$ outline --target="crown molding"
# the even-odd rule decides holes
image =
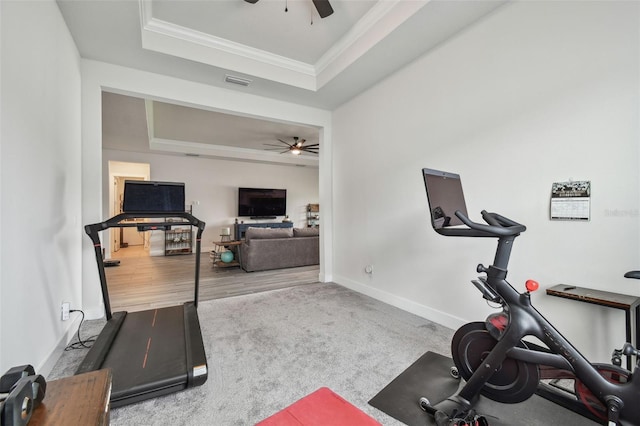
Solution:
[[[168,153],[198,156],[202,156],[210,158],[231,159],[241,161],[245,161],[294,165],[302,166],[319,167],[319,157],[284,155],[272,152],[252,149],[228,146],[159,138],[155,138],[155,132],[153,115],[153,101],[147,99],[145,102],[145,112],[147,123],[147,128],[149,145],[149,149],[153,151],[160,151]]]
[[[316,79],[316,85],[319,89],[329,82],[386,37],[409,18],[432,0],[417,0],[413,1],[399,0],[387,0],[379,2],[373,7],[335,44],[315,63]]]
[[[364,35],[386,14],[401,0],[390,0],[388,1],[379,2],[373,7],[334,45],[316,62],[315,68],[317,73],[321,72],[338,57],[346,51],[352,46]]]
[[[142,48],[234,71],[309,90],[316,91],[329,82],[365,54],[406,20],[431,0],[388,0],[378,1],[356,25],[321,57],[314,65],[294,60],[262,50],[154,18],[152,0],[139,0]]]
[[[149,146],[151,150],[194,156],[202,156],[211,158],[230,159],[242,161],[249,161],[267,163],[272,163],[301,166],[319,167],[319,158],[301,155],[295,156],[291,154],[286,155],[266,151],[262,151],[251,149],[227,146],[157,138],[154,138],[149,141]]]
[[[139,0],[141,26],[142,48],[203,63],[214,66],[264,78],[310,90],[316,91],[316,74],[314,66],[303,62],[294,60],[278,55],[168,22],[153,17],[152,2],[148,0]]]

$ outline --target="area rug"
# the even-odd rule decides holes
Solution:
[[[435,425],[434,419],[419,407],[419,398],[426,397],[434,404],[445,399],[458,390],[459,382],[450,375],[450,369],[454,364],[450,358],[428,351],[370,400],[369,404],[409,426]],[[562,424],[569,425],[593,425],[597,424],[536,395],[526,401],[518,404],[501,404],[482,397],[476,407],[478,413],[485,416],[491,426],[538,425]]]

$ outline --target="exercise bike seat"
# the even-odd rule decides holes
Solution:
[[[640,279],[640,271],[638,270],[634,271],[630,271],[624,274],[624,277],[629,278],[631,278]]]

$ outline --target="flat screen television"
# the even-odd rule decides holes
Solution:
[[[122,210],[126,213],[176,213],[185,211],[185,188],[184,183],[145,181],[125,180],[124,187],[123,205]]]
[[[249,188],[239,188],[238,195],[238,217],[252,217],[256,218],[265,217],[273,218],[277,216],[282,216],[286,215],[286,189]]]

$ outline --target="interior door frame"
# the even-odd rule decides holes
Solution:
[[[121,203],[124,190],[124,180],[150,180],[150,164],[146,163],[133,163],[127,162],[109,161],[109,180],[110,184],[109,191],[109,215],[112,217],[122,212]],[[121,247],[121,235],[120,230],[123,228],[111,228],[109,232],[110,242],[111,242],[108,257],[119,251]]]

